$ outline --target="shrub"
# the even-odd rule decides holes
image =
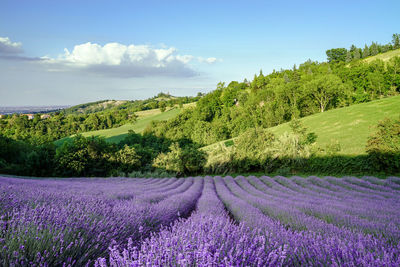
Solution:
[[[153,167],[176,173],[176,175],[191,174],[196,173],[202,170],[206,162],[206,156],[205,152],[199,150],[191,146],[187,146],[183,148],[180,147],[178,143],[173,143],[170,147],[170,152],[166,153],[161,153],[154,159],[153,163]]]
[[[375,166],[382,170],[390,171],[395,172],[400,170],[400,118],[395,120],[386,119],[378,123],[377,127],[377,131],[371,135],[367,142],[366,150],[369,155],[371,160]]]
[[[124,145],[124,147],[116,152],[111,158],[114,163],[116,163],[116,167],[127,175],[129,173],[140,168],[141,164],[140,159],[141,157],[137,153],[134,147],[129,147],[128,145]]]
[[[111,163],[110,158],[113,152],[113,147],[102,138],[94,137],[86,138],[81,135],[77,135],[71,142],[66,142],[56,150],[56,160],[58,164],[57,168],[57,173],[62,176],[107,176],[111,169]]]

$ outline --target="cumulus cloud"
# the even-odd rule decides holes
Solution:
[[[193,62],[212,64],[220,60],[213,57],[205,58],[179,54],[176,48],[163,45],[157,48],[147,45],[126,45],[114,42],[103,45],[89,42],[83,44],[75,45],[71,51],[65,48],[64,53],[56,57],[32,57],[21,55],[23,52],[21,43],[13,42],[8,37],[0,37],[0,59],[19,61],[29,61],[35,64],[40,64],[45,70],[53,72],[88,72],[104,76],[123,77],[127,78],[134,77],[168,76],[177,77],[192,77],[200,74],[193,69]]]
[[[79,70],[85,70],[112,76],[129,77],[137,77],[157,75],[166,76],[183,76],[185,77],[198,75],[189,64],[194,58],[192,55],[179,55],[174,47],[156,49],[146,45],[125,45],[118,43],[108,43],[103,46],[95,43],[88,42],[83,44],[77,45],[70,51],[64,48],[64,53],[57,58],[45,57],[43,63],[48,64],[52,71]]]
[[[216,63],[217,61],[221,61],[217,59],[218,58],[212,57],[207,58],[199,57],[198,56],[198,61],[202,63],[206,63],[211,64]]]
[[[7,54],[5,55],[14,54],[18,54],[23,52],[22,48],[22,44],[18,42],[13,42],[7,37],[0,37],[0,54]]]

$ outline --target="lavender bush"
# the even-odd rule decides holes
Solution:
[[[313,177],[231,177],[208,177],[131,179],[121,178],[104,179],[86,178],[32,180],[0,177],[0,266],[204,266],[400,266],[400,178],[392,177],[385,180],[372,177],[357,178]]]

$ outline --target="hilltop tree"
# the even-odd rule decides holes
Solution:
[[[398,34],[393,34],[392,38],[393,48],[396,49],[400,48],[400,34],[396,33]]]
[[[350,51],[347,51],[346,56],[346,63],[348,63],[352,61],[352,55]]]
[[[370,55],[373,56],[377,55],[379,53],[378,48],[378,44],[374,42],[373,41],[370,47]]]
[[[335,62],[346,61],[347,48],[335,48],[333,49],[327,50],[326,53],[328,61],[329,62]]]
[[[357,47],[354,51],[353,56],[354,60],[357,60],[361,58],[361,55],[359,47],[358,49]]]
[[[370,54],[369,49],[367,45],[366,44],[363,50],[362,57],[365,58],[369,56]]]

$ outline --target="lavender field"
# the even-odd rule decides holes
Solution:
[[[0,177],[0,266],[231,266],[400,266],[400,178],[393,177],[383,180],[372,177],[357,178],[311,177],[232,177],[203,177],[151,179],[114,178],[110,179],[52,179],[32,180]]]

